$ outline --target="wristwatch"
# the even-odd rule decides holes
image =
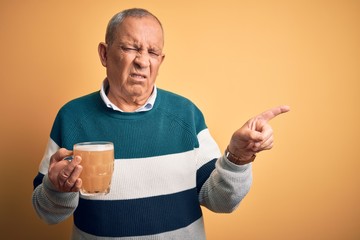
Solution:
[[[254,161],[256,157],[256,154],[253,154],[253,155],[250,159],[246,160],[241,159],[241,157],[239,157],[229,151],[229,147],[228,145],[225,151],[225,155],[227,159],[233,163],[238,165],[242,165],[250,163]]]

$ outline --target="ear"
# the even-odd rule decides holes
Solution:
[[[99,42],[98,48],[98,52],[100,59],[101,62],[104,67],[108,66],[107,65],[107,49],[108,45],[105,43],[101,42],[100,44]]]
[[[160,64],[162,64],[162,62],[163,62],[165,58],[165,54],[163,53],[161,57]]]

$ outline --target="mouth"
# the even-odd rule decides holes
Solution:
[[[131,75],[130,73],[130,77],[136,80],[145,80],[146,79],[146,75],[136,73],[132,73]]]

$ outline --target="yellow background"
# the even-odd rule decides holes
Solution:
[[[243,0],[199,1],[192,0],[170,1],[129,1],[70,1],[0,0],[0,43],[1,117],[0,234],[8,239],[68,239],[72,220],[53,226],[48,226],[37,218],[31,206],[32,180],[36,174],[57,110],[67,101],[98,89],[106,73],[97,56],[97,43],[104,40],[106,25],[111,16],[124,8],[135,7],[147,8],[160,18],[164,25],[166,56],[156,85],[191,98],[204,112],[209,128],[223,151],[232,133],[249,118],[271,107],[283,104],[291,105],[292,111],[271,121],[276,141],[273,150],[259,154],[253,166],[254,181],[251,191],[233,214],[216,214],[204,209],[206,231],[209,240],[228,239],[360,239],[360,155],[359,151],[360,83],[360,1],[350,0],[247,1]]]

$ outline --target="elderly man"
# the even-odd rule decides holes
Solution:
[[[101,62],[107,71],[107,77],[103,82],[101,90],[71,101],[61,108],[53,124],[48,145],[40,165],[39,172],[34,180],[33,205],[38,215],[47,223],[54,224],[62,221],[74,215],[73,239],[206,239],[200,205],[216,212],[232,212],[249,191],[252,180],[251,163],[258,152],[272,148],[273,142],[273,133],[268,121],[276,116],[289,110],[287,105],[271,109],[251,119],[233,134],[225,154],[221,154],[219,148],[211,136],[201,111],[188,99],[156,87],[155,82],[160,66],[165,56],[163,52],[164,38],[161,23],[153,14],[143,9],[129,9],[115,15],[108,24],[105,43],[100,43],[98,49]],[[81,157],[77,156],[70,162],[64,159],[71,154],[74,143],[97,140],[114,142],[115,150],[114,174],[110,194],[98,197],[88,197],[78,193],[83,181],[79,177],[82,170]]]

